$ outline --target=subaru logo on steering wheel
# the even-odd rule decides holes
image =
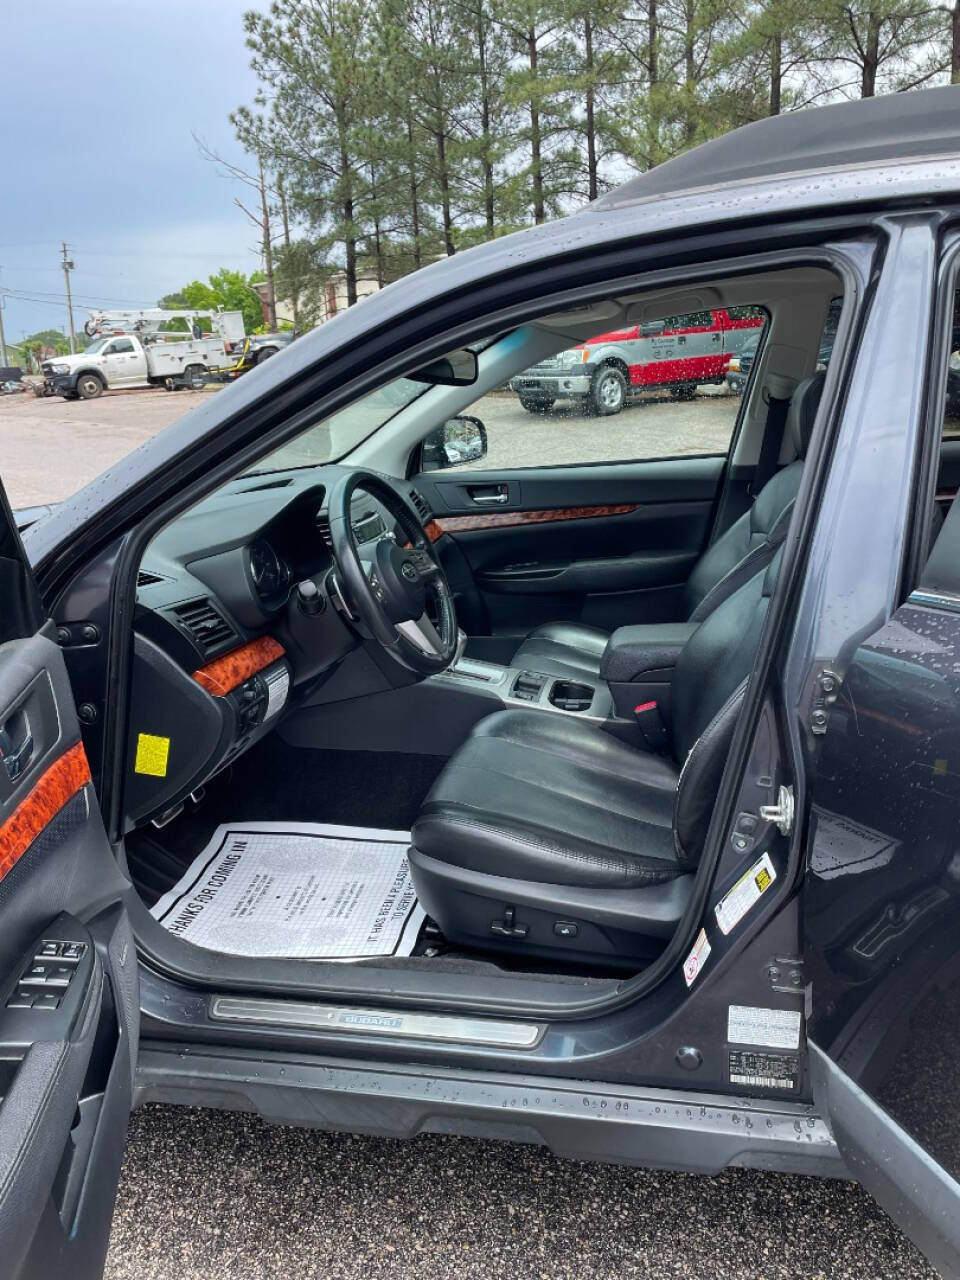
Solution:
[[[401,574],[408,582],[415,582],[418,577],[418,572],[416,567],[411,561],[407,560],[401,564]]]

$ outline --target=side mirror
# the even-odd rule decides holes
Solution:
[[[487,454],[487,437],[485,425],[478,418],[466,415],[461,415],[449,419],[425,438],[421,444],[420,470],[424,472],[438,470],[478,461]]]

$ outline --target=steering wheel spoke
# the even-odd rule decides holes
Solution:
[[[443,569],[431,548],[418,513],[387,479],[358,469],[345,474],[330,491],[328,505],[330,538],[338,576],[342,579],[355,613],[357,629],[378,641],[393,658],[420,675],[442,671],[456,659],[459,635],[453,602]],[[358,489],[366,493],[387,509],[399,525],[398,535],[358,547],[351,517],[351,503]]]

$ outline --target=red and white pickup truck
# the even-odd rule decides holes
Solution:
[[[765,314],[757,307],[695,311],[605,334],[543,360],[510,380],[509,387],[519,395],[522,406],[532,412],[545,412],[559,398],[577,399],[598,415],[616,414],[623,408],[631,394],[653,386],[666,386],[679,399],[692,398],[699,384],[722,383],[729,361],[765,323]]]

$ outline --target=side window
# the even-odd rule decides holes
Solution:
[[[723,311],[695,311],[599,335],[542,360],[510,378],[505,385],[483,396],[423,441],[420,469],[503,470],[532,467],[569,466],[727,453],[736,423],[740,400],[767,321],[766,312],[753,306]]]
[[[111,344],[107,353],[112,354],[117,354],[130,353],[134,352],[134,347],[132,341],[128,339],[119,339]]]
[[[944,419],[942,433],[945,440],[954,440],[959,442],[950,452],[960,451],[960,290],[954,294],[950,350],[948,365]],[[960,467],[958,467],[957,481],[960,481]]]

